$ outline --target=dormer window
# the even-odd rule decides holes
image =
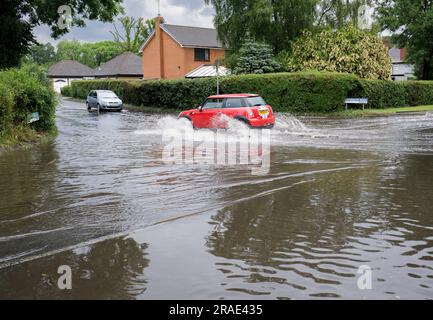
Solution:
[[[210,60],[210,49],[195,48],[195,61],[202,61],[209,62]]]

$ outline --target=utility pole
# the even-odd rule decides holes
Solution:
[[[215,62],[216,73],[217,81],[217,94],[218,96],[220,92],[219,79],[219,61],[218,58]]]

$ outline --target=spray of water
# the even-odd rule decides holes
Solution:
[[[135,134],[142,135],[160,136],[169,130],[171,135],[186,137],[194,135],[196,139],[199,138],[204,141],[208,139],[214,139],[214,131],[205,129],[198,130],[194,130],[191,122],[187,119],[178,119],[172,116],[164,116],[157,119],[155,127],[153,127],[135,131]],[[310,136],[312,137],[318,134],[317,130],[309,128],[297,118],[291,115],[283,114],[278,114],[276,124],[271,134],[276,138],[275,141],[276,143],[279,139],[284,140],[288,135]],[[225,124],[227,135],[237,141],[244,139],[248,139],[251,133],[251,129],[246,124],[242,122],[223,115],[218,120]]]
[[[310,129],[303,123],[297,118],[289,114],[278,114],[277,117],[275,129],[278,131],[282,132],[293,133],[304,133],[311,132],[311,129]]]

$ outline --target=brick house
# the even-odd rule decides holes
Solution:
[[[405,48],[389,48],[389,55],[391,59],[392,63],[392,80],[396,81],[403,80],[414,79],[415,77],[414,72],[415,74],[415,69],[414,65],[406,63],[407,53]]]
[[[152,79],[179,79],[183,78],[192,71],[202,66],[206,66],[214,64],[216,60],[222,59],[225,54],[225,49],[217,37],[216,29],[183,26],[164,24],[162,16],[157,16],[155,26],[155,30],[143,44],[140,50],[143,56],[143,77],[145,80]]]

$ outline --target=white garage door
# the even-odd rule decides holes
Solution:
[[[54,89],[57,93],[61,93],[61,88],[62,88],[68,85],[68,83],[67,79],[53,79]]]

